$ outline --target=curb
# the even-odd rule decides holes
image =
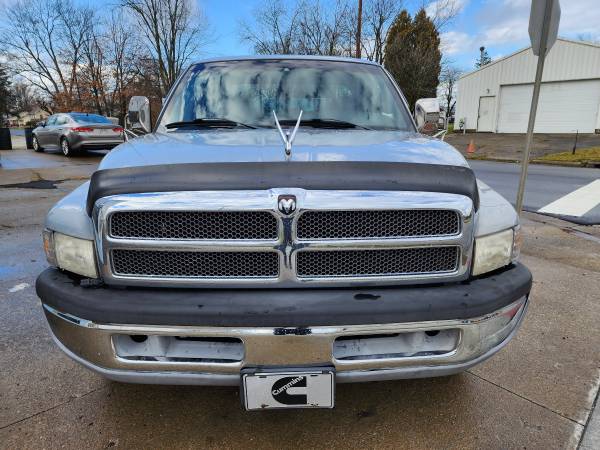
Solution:
[[[569,167],[586,168],[600,168],[600,161],[584,161],[580,162],[564,161],[550,161],[534,159],[535,160],[530,160],[530,164],[544,165],[557,166]],[[463,154],[468,161],[489,161],[493,162],[514,163],[520,163],[521,160],[507,158],[489,157],[469,157]]]

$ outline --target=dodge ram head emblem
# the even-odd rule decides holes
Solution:
[[[278,207],[279,211],[283,214],[288,215],[293,214],[296,209],[296,197],[293,195],[280,195],[278,198]]]

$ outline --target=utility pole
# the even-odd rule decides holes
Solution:
[[[358,0],[358,11],[356,41],[356,58],[359,59],[361,58],[361,47],[362,25],[362,0]]]

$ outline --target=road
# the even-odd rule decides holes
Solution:
[[[600,181],[600,169],[553,166],[531,164],[529,166],[524,203],[524,210],[535,212],[569,194],[593,183],[590,187],[556,204],[552,209],[552,215],[584,224],[600,224]],[[514,204],[516,198],[520,174],[520,166],[516,164],[480,161],[473,160],[469,162],[477,177],[494,189]],[[585,210],[591,205],[590,210],[578,216],[572,216],[573,207],[578,201],[583,202],[578,212]]]

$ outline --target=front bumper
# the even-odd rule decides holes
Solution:
[[[117,289],[83,289],[63,274],[51,270],[43,273],[38,280],[37,287],[53,336],[58,344],[71,358],[106,377],[117,381],[162,384],[238,385],[242,368],[334,366],[338,383],[447,375],[462,371],[490,357],[504,346],[516,332],[525,314],[532,277],[524,266],[518,265],[499,273],[462,284],[377,289],[317,290],[290,290],[258,294],[263,303],[256,305],[256,291],[224,291]],[[167,315],[160,321],[160,304],[154,296],[169,298],[171,310],[183,310],[188,316]],[[108,295],[131,309],[131,316],[123,309],[102,311],[96,300],[106,300]],[[154,317],[144,313],[144,303],[158,314]],[[309,292],[321,297],[321,303],[312,304]],[[186,310],[186,299],[195,304],[195,313]],[[336,307],[345,303],[345,315],[336,314]],[[439,307],[437,297],[445,297],[446,308]],[[413,295],[419,295],[419,308],[415,308]],[[116,321],[110,319],[135,317],[139,319]],[[216,304],[211,303],[211,295],[218,295]],[[288,308],[288,301],[297,304],[295,309]],[[87,310],[86,319],[76,314]],[[248,300],[246,307],[236,300]]]

